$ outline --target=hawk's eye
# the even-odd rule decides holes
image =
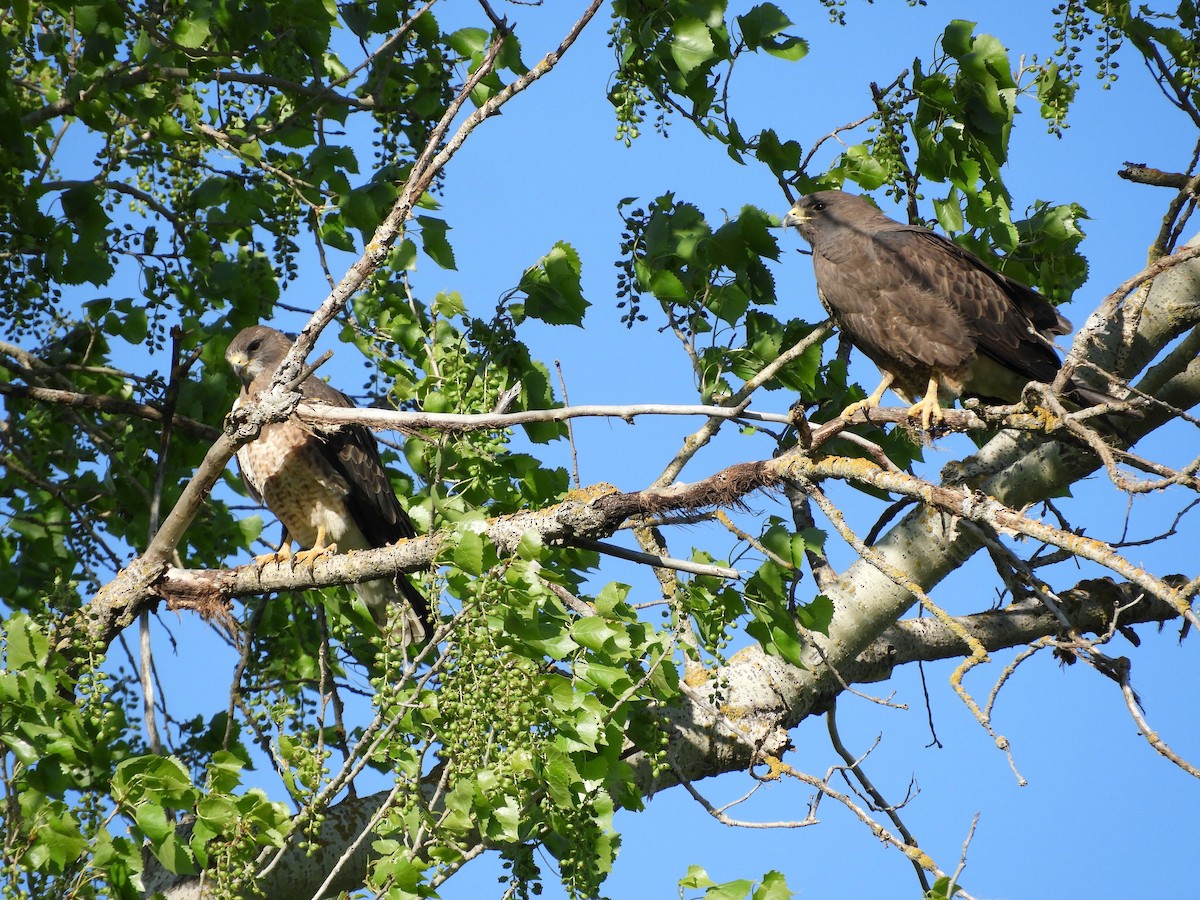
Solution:
[[[260,348],[261,344],[261,339],[255,339],[248,344],[247,349],[248,353],[253,354]]]
[[[824,201],[815,201],[811,204],[811,208],[815,211],[821,211],[826,209],[827,205]]]

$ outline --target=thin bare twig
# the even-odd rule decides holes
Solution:
[[[572,478],[574,486],[578,489],[581,485],[578,462],[578,454],[572,422],[568,419],[566,423],[568,440],[571,454],[572,466]],[[564,406],[569,407],[570,403],[562,367],[560,360],[555,359],[554,363],[560,384]]]
[[[888,803],[866,774],[861,765],[861,760],[853,756],[843,743],[836,722],[836,702],[830,704],[826,712],[827,729],[834,749],[843,759],[849,769],[869,796],[877,809],[884,812],[896,827],[907,845],[917,847],[917,842],[899,815],[898,808]],[[923,891],[928,894],[930,887],[924,867],[910,857]]]
[[[1177,754],[1171,748],[1147,722],[1142,713],[1135,693],[1129,679],[1130,667],[1128,660],[1117,660],[1119,664],[1120,688],[1130,714],[1148,743],[1158,752],[1194,778],[1200,778],[1200,769]]]
[[[636,551],[592,539],[576,538],[571,543],[582,548],[592,550],[607,555],[660,568],[666,568],[693,574],[713,576],[728,579],[738,579],[742,574],[736,569],[726,567],[697,563],[690,560],[683,560],[662,555]]]

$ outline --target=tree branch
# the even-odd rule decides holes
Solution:
[[[105,395],[96,395],[32,386],[26,386],[0,381],[0,395],[75,408],[92,409],[106,414],[130,416],[160,423],[164,421],[164,413],[156,406]],[[220,430],[201,422],[175,414],[171,418],[172,428],[213,442],[221,435]]]
[[[652,404],[568,406],[542,410],[527,410],[511,413],[458,414],[413,412],[368,408],[348,408],[300,403],[295,414],[303,420],[315,424],[340,425],[361,425],[375,429],[394,429],[410,434],[424,428],[451,433],[481,430],[501,430],[520,425],[543,422],[557,422],[579,417],[605,417],[618,418],[632,424],[635,417],[649,415],[672,416],[704,416],[721,420],[741,419],[787,425],[791,423],[791,416],[781,413],[761,413],[730,406]]]

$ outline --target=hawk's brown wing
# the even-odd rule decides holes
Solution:
[[[356,425],[313,428],[312,432],[320,440],[323,452],[330,464],[342,474],[350,488],[347,503],[356,522],[373,547],[380,547],[400,539],[415,537],[416,531],[406,512],[400,504],[381,460],[375,439],[367,427]],[[322,381],[310,378],[301,390],[309,402],[353,409],[356,405],[349,397]]]
[[[931,290],[948,299],[960,318],[969,323],[980,351],[1028,380],[1052,382],[1060,367],[1060,361],[1052,346],[1052,336],[1069,333],[1071,326],[1045,299],[1028,287],[987,267],[981,260],[945,237],[921,228],[901,226],[894,231],[881,233],[878,239],[893,246],[897,259],[914,270],[914,282],[929,284]]]
[[[814,269],[822,300],[850,340],[884,370],[892,373],[900,384],[924,390],[925,373],[931,368],[954,370],[968,361],[975,350],[975,332],[961,310],[950,303],[940,287],[945,277],[929,266],[928,261],[905,260],[907,238],[899,241],[848,229],[839,241],[814,254]]]
[[[353,519],[372,547],[382,547],[401,539],[416,537],[416,531],[411,519],[399,502],[381,460],[375,439],[368,428],[356,424],[311,429],[328,464],[340,473],[350,489],[345,501]],[[309,402],[349,408],[357,406],[350,398],[319,379],[309,378],[302,387],[302,393]],[[394,581],[422,622],[435,627],[427,599],[406,577],[399,576]]]

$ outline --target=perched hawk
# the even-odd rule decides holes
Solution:
[[[1053,382],[1062,364],[1052,345],[1054,336],[1068,333],[1072,326],[1036,291],[987,267],[980,259],[946,238],[921,227],[902,224],[884,215],[866,199],[839,191],[822,191],[802,197],[783,219],[784,226],[793,225],[812,246],[818,295],[844,335],[876,364],[884,375],[881,384],[864,400],[849,406],[842,415],[877,406],[889,386],[911,406],[910,414],[927,429],[942,416],[941,408],[963,394],[994,402],[1016,403],[1027,382]],[[1087,405],[1114,401],[1113,397],[1072,382],[1067,392]]]
[[[243,446],[237,453],[239,467],[250,494],[278,517],[287,531],[277,559],[291,559],[290,539],[307,548],[294,558],[309,561],[324,553],[378,548],[416,535],[413,524],[398,501],[379,456],[376,443],[368,428],[360,426],[311,427],[294,418],[265,426],[257,439]],[[293,342],[281,332],[261,325],[241,330],[229,346],[225,357],[244,386],[234,407],[268,386]],[[402,621],[404,642],[421,641],[427,634],[425,623],[430,622],[430,609],[427,600],[404,576],[359,583],[355,589],[379,626],[387,622],[387,604],[407,600]],[[353,408],[351,399],[315,377],[304,380],[300,389],[306,402]]]

